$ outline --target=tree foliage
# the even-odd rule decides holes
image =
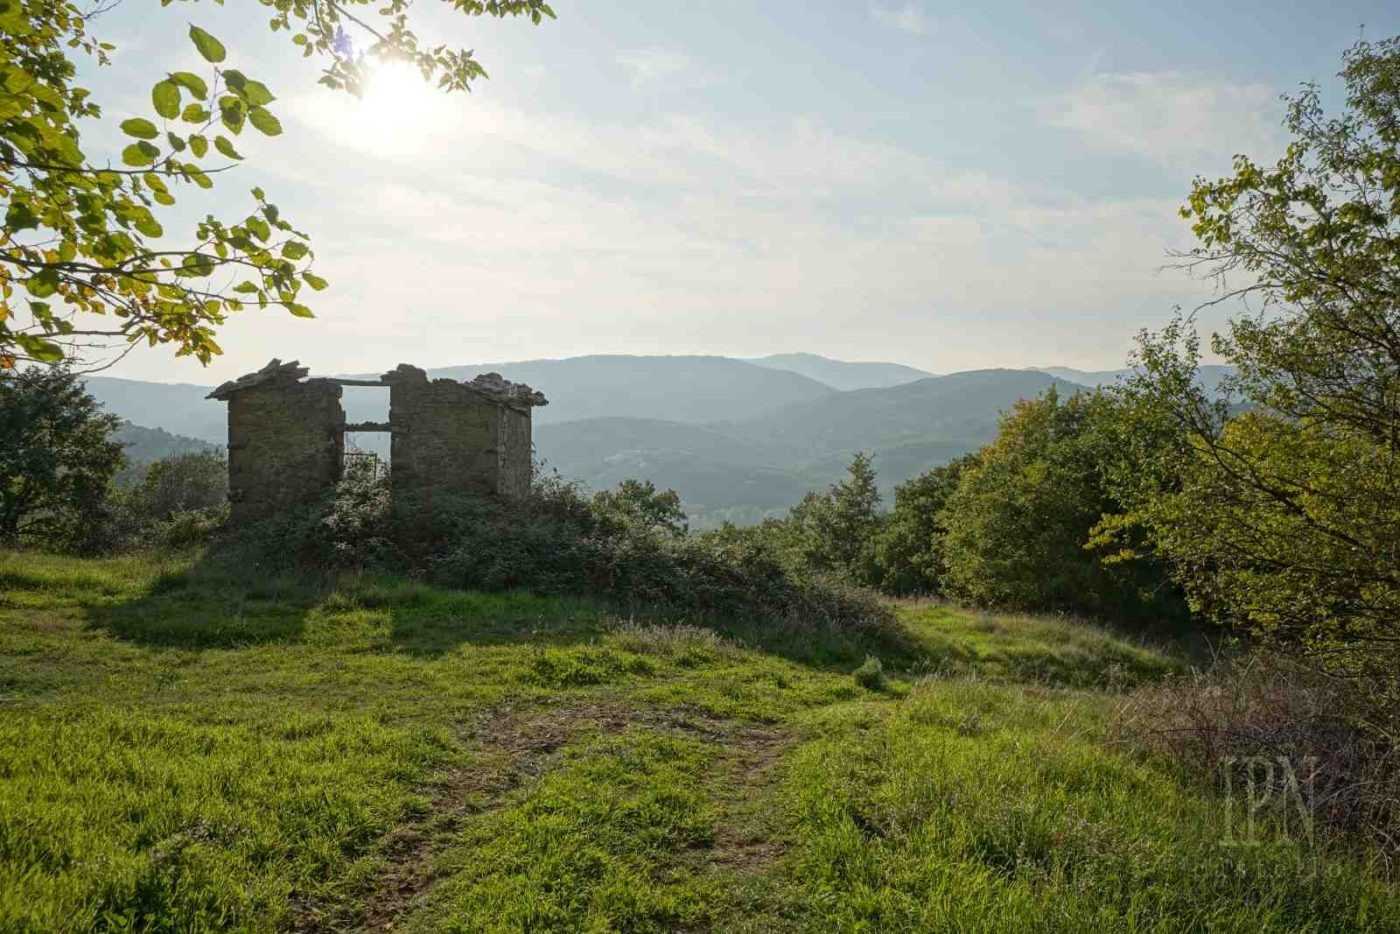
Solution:
[[[945,528],[946,590],[956,597],[978,605],[1020,610],[1073,612],[1109,619],[1156,619],[1173,615],[1175,594],[1164,583],[1160,570],[1147,560],[1122,561],[1110,566],[1088,545],[1101,519],[1122,509],[1106,487],[1104,467],[1110,456],[1110,425],[1115,415],[1108,399],[1100,393],[1078,393],[1064,400],[1053,387],[1040,399],[1021,401],[1003,418],[997,440],[980,451],[977,463],[963,472],[939,519]]]
[[[673,537],[683,537],[688,529],[688,521],[678,494],[673,490],[658,491],[652,481],[625,479],[614,489],[597,492],[592,499],[592,510],[603,522],[623,528]]]
[[[1400,39],[1354,45],[1344,58],[1345,108],[1339,117],[1324,114],[1318,88],[1309,86],[1289,101],[1286,124],[1293,138],[1282,158],[1270,166],[1239,157],[1229,178],[1196,181],[1185,209],[1202,244],[1186,258],[1189,265],[1220,278],[1224,297],[1257,300],[1257,311],[1234,319],[1210,346],[1239,372],[1225,384],[1226,398],[1209,398],[1190,378],[1201,352],[1189,321],[1142,339],[1138,357],[1142,373],[1120,391],[1144,433],[1166,440],[1149,469],[1116,482],[1131,509],[1121,527],[1136,526],[1167,557],[1198,610],[1301,650],[1332,673],[1353,674],[1400,699],[1400,341]]]
[[[148,465],[141,480],[129,494],[132,507],[141,517],[151,521],[166,521],[181,512],[218,511],[228,502],[228,463],[221,454],[209,452],[192,452],[163,458]]]
[[[876,562],[880,569],[880,590],[897,595],[941,593],[947,572],[945,540],[948,531],[943,511],[965,472],[977,463],[977,454],[970,454],[934,468],[899,485],[895,491],[895,503],[876,541]]]
[[[882,524],[879,508],[881,499],[871,458],[866,453],[856,453],[847,469],[847,477],[823,492],[810,492],[790,512],[787,522],[789,534],[803,564],[819,572],[838,573],[858,583],[874,585],[880,577],[875,554],[876,539]]]
[[[64,368],[27,368],[16,374],[0,376],[0,541],[7,545],[36,544],[59,549],[90,550],[101,532],[110,483],[123,462],[121,445],[111,437],[120,420],[104,412],[73,374]]]
[[[204,216],[183,245],[170,244],[163,221],[183,191],[214,188],[216,178],[242,159],[236,140],[245,131],[271,137],[283,132],[269,87],[228,63],[225,44],[195,24],[188,38],[208,67],[204,72],[168,71],[150,89],[150,116],[133,116],[118,125],[127,142],[118,154],[91,155],[84,147],[82,130],[103,116],[90,90],[76,84],[78,56],[106,66],[113,46],[97,38],[92,28],[109,6],[81,7],[71,0],[0,0],[0,193],[4,214],[0,237],[0,370],[27,361],[79,360],[110,345],[166,344],[205,363],[220,351],[215,332],[229,314],[250,307],[278,306],[301,318],[313,315],[302,293],[327,286],[313,270],[309,237],[291,224],[260,188],[253,188],[248,213],[230,217]],[[274,13],[268,25],[302,52],[324,62],[320,83],[357,92],[372,62],[387,58],[406,59],[446,91],[467,89],[486,73],[471,51],[422,43],[410,23],[408,0],[392,0],[376,9],[366,0],[259,0]],[[536,23],[554,13],[543,0],[449,0],[452,9],[468,16],[527,16]]]

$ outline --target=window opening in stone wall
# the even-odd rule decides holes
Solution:
[[[347,477],[354,471],[367,471],[373,478],[387,477],[391,462],[391,436],[387,430],[390,417],[389,387],[344,386],[341,402],[348,426],[363,425],[381,426],[386,430],[368,431],[346,431],[344,437],[343,472]]]

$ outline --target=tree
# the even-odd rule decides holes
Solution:
[[[1174,591],[1165,586],[1161,569],[1145,558],[1108,564],[1087,547],[1102,518],[1122,510],[1105,485],[1104,466],[1110,455],[1106,427],[1113,417],[1109,399],[1100,393],[1077,393],[1064,401],[1053,387],[1042,398],[1021,401],[1003,417],[997,439],[980,452],[976,464],[965,469],[941,516],[947,592],[977,605],[1029,611],[1065,611],[1118,620],[1142,620],[1174,615]]]
[[[977,455],[969,454],[928,471],[901,484],[895,489],[895,505],[876,541],[876,558],[880,574],[879,586],[885,592],[900,595],[937,593],[941,590],[947,570],[944,542],[947,531],[942,512],[965,472],[977,463]]]
[[[1128,519],[1170,563],[1198,611],[1300,651],[1327,671],[1362,678],[1373,696],[1400,702],[1400,313],[1400,39],[1354,45],[1344,56],[1345,108],[1340,116],[1327,117],[1313,85],[1288,100],[1286,124],[1293,141],[1273,166],[1238,157],[1229,178],[1196,181],[1184,211],[1201,243],[1184,261],[1222,283],[1221,299],[1240,298],[1257,303],[1253,312],[1235,318],[1210,347],[1238,370],[1220,399],[1210,397],[1191,379],[1200,355],[1199,339],[1187,320],[1139,341],[1140,374],[1122,389],[1124,401],[1151,432],[1177,437],[1151,471],[1116,483],[1129,508]]]
[[[181,512],[217,510],[226,504],[228,492],[228,464],[222,455],[210,452],[194,452],[162,458],[148,465],[140,482],[130,494],[132,505],[143,518],[162,522]]]
[[[592,499],[593,510],[603,521],[619,528],[628,528],[675,537],[684,536],[688,529],[688,522],[678,494],[673,490],[658,491],[652,481],[625,480],[614,490],[597,492]]]
[[[63,368],[29,368],[0,378],[0,541],[7,545],[34,544],[65,549],[87,550],[98,534],[111,480],[123,463],[122,446],[111,436],[121,422],[113,415],[105,414],[72,373]]]
[[[855,455],[847,469],[847,478],[833,485],[824,493],[810,492],[791,510],[788,522],[795,537],[802,562],[818,570],[839,572],[858,582],[872,585],[878,582],[878,571],[875,559],[875,540],[881,525],[879,512],[880,498],[871,457],[863,452]]]
[[[0,370],[27,361],[50,363],[83,357],[110,344],[164,344],[206,363],[221,350],[214,336],[227,315],[245,308],[279,306],[302,318],[313,314],[302,298],[303,285],[317,291],[327,284],[311,270],[310,238],[291,224],[259,188],[252,189],[252,211],[236,218],[204,217],[181,247],[156,242],[167,234],[159,217],[169,213],[181,188],[211,189],[215,178],[242,159],[233,140],[246,129],[273,137],[283,130],[271,107],[276,98],[264,84],[225,63],[226,49],[216,37],[191,24],[189,38],[210,69],[205,75],[184,71],[167,72],[151,89],[152,116],[122,120],[120,130],[128,139],[115,168],[110,157],[91,158],[83,148],[81,129],[102,116],[89,90],[75,84],[75,56],[84,55],[105,66],[113,46],[98,39],[90,29],[111,4],[82,9],[74,0],[0,0],[0,196],[6,204],[0,235]],[[409,20],[407,0],[391,0],[375,10],[369,0],[259,0],[272,11],[271,30],[285,34],[302,54],[325,62],[320,83],[357,92],[371,63],[392,57],[410,61],[445,91],[466,90],[486,73],[471,51],[421,43]],[[536,23],[553,12],[544,0],[444,0],[464,16],[527,16]]]

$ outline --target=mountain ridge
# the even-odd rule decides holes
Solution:
[[[839,480],[855,451],[872,453],[885,495],[900,481],[983,445],[994,437],[1001,414],[1019,399],[1038,395],[1052,386],[1075,392],[1083,385],[1032,370],[990,369],[924,377],[891,385],[838,390],[805,375],[722,357],[595,355],[586,357],[433,368],[431,376],[463,379],[491,370],[541,389],[553,398],[550,406],[536,411],[535,439],[538,456],[551,468],[594,489],[609,487],[626,478],[648,479],[679,491],[698,528],[726,519],[750,521],[785,510],[809,490]],[[87,382],[97,398],[127,421],[218,444],[225,441],[226,419],[223,404],[203,399],[210,387],[95,377]],[[383,420],[388,394],[375,388],[345,390],[344,404],[349,421]],[[385,436],[362,434],[351,439],[366,449],[388,453]]]

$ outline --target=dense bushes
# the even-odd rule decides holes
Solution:
[[[865,590],[786,564],[770,549],[746,536],[681,535],[684,519],[673,492],[658,492],[651,484],[631,483],[591,498],[557,477],[538,477],[527,497],[517,500],[469,496],[437,497],[428,511],[409,501],[391,506],[383,478],[351,476],[320,506],[242,530],[229,543],[242,560],[275,564],[293,560],[312,567],[377,567],[420,575],[442,586],[487,590],[525,589],[540,593],[595,595],[628,610],[636,607],[678,615],[773,619],[845,628],[878,627],[891,622],[890,612]]]
[[[1162,563],[1149,554],[1099,550],[1100,524],[1121,509],[1107,487],[1119,458],[1117,435],[1123,424],[1118,401],[1107,394],[1084,392],[1063,400],[1053,390],[1043,398],[1021,402],[1003,418],[998,439],[979,452],[935,468],[897,487],[893,511],[881,515],[874,467],[867,455],[855,455],[847,479],[822,492],[809,493],[786,517],[749,529],[727,528],[709,535],[752,544],[797,572],[819,572],[894,595],[945,594],[971,604],[1002,609],[1064,612],[1119,621],[1177,624],[1186,610]]]

